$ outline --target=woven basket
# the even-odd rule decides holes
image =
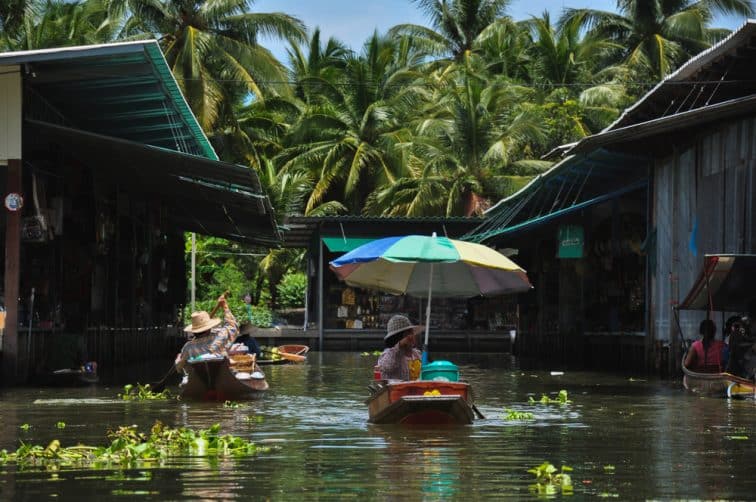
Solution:
[[[256,356],[247,354],[236,354],[229,357],[232,370],[238,372],[252,372],[254,369]]]

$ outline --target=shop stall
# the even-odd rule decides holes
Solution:
[[[307,247],[309,251],[308,270],[308,321],[318,332],[318,343],[324,348],[380,349],[388,320],[395,314],[405,314],[419,324],[425,320],[426,300],[406,295],[394,295],[347,286],[329,269],[328,264],[346,252],[374,239],[391,236],[415,234],[430,235],[434,232],[457,239],[480,222],[478,218],[373,218],[345,216],[317,218],[298,217],[287,221],[283,245],[291,247]],[[511,332],[517,331],[518,317],[516,295],[485,298],[434,298],[430,325],[434,338],[434,348],[442,350],[487,350],[506,351],[511,348]]]

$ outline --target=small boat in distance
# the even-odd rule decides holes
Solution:
[[[693,371],[687,368],[682,363],[682,369],[684,374],[683,383],[684,387],[690,391],[713,397],[739,397],[743,398],[748,397],[756,398],[756,383],[752,381],[726,372],[716,373],[705,373]]]
[[[247,356],[251,361],[238,355],[230,358],[219,356],[206,356],[194,361],[190,360],[186,366],[188,376],[181,384],[181,397],[185,398],[212,401],[234,401],[260,398],[269,387],[264,374],[255,361],[253,356]]]
[[[303,362],[306,360],[306,356],[309,351],[309,347],[305,345],[288,344],[286,345],[281,345],[277,347],[278,351],[281,357],[289,361],[297,363]]]
[[[306,361],[306,356],[309,351],[309,347],[305,345],[290,344],[270,348],[266,347],[261,347],[262,352],[264,355],[265,359],[258,360],[258,363],[262,365],[298,363],[302,363]]]
[[[469,384],[462,382],[454,382],[427,380],[391,382],[393,381],[380,380],[370,385],[372,394],[365,402],[368,406],[369,417],[368,422],[376,424],[437,425],[465,425],[472,424],[474,418],[471,391]]]

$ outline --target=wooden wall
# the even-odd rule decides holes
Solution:
[[[20,68],[16,66],[0,66],[0,165],[6,165],[8,159],[21,159],[21,152],[22,90]]]
[[[756,117],[750,117],[708,130],[688,145],[678,145],[674,155],[656,161],[653,183],[653,205],[652,224],[657,233],[656,264],[652,274],[649,301],[651,313],[649,330],[654,339],[672,346],[671,364],[678,364],[681,354],[677,327],[672,307],[683,299],[701,271],[704,253],[756,253],[753,206],[756,190],[755,155],[756,131]],[[683,312],[680,316],[680,324],[686,338],[695,339],[698,335],[698,323],[706,316],[704,312]],[[721,331],[724,316],[720,314],[714,319]]]

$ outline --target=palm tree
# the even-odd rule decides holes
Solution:
[[[440,56],[449,57],[453,60],[460,61],[466,53],[473,49],[477,37],[490,25],[504,16],[511,0],[413,0],[430,20],[432,28],[411,24],[397,25],[390,30],[389,35],[407,35],[416,37],[424,43],[429,53]]]
[[[8,18],[11,24],[0,32],[1,45],[8,50],[28,50],[98,43],[112,40],[113,32],[107,21],[107,11],[103,0],[87,0],[70,2],[65,0],[48,0],[42,1],[28,0],[20,11],[11,14]]]
[[[531,174],[533,169],[544,169],[546,165],[538,163],[526,165],[522,163],[529,146],[543,141],[544,132],[538,117],[523,104],[534,91],[514,84],[502,77],[490,77],[481,70],[485,63],[469,54],[461,64],[455,64],[437,73],[436,91],[418,118],[414,135],[405,145],[412,153],[412,159],[408,163],[409,174],[373,194],[368,205],[371,210],[389,214],[442,214],[447,216],[480,214],[492,200],[511,190],[518,174]]]
[[[345,68],[348,60],[352,55],[352,51],[339,41],[332,37],[327,40],[325,45],[321,44],[320,30],[316,28],[311,37],[304,45],[294,44],[287,50],[290,62],[290,77],[294,87],[293,92],[296,97],[305,102],[310,102],[317,97],[322,90],[331,88],[330,84],[340,78],[340,74]]]
[[[117,17],[128,12],[130,16],[125,25],[124,35],[134,35],[141,32],[159,37],[164,54],[183,92],[204,129],[210,131],[222,115],[224,101],[233,103],[251,93],[256,100],[264,100],[269,93],[275,94],[286,91],[286,70],[269,50],[259,45],[258,38],[266,34],[290,40],[304,40],[305,27],[297,18],[281,13],[263,13],[249,12],[250,0],[109,0],[111,12]]]
[[[402,57],[412,52],[401,51],[401,44],[375,34],[367,41],[362,55],[348,58],[342,71],[334,75],[333,80],[319,79],[318,95],[307,107],[301,119],[293,128],[288,141],[289,147],[278,159],[286,170],[305,169],[317,181],[304,210],[308,213],[327,200],[340,200],[354,213],[360,213],[366,197],[377,185],[394,181],[397,160],[394,156],[393,144],[398,126],[392,103],[409,99],[405,92],[410,82],[419,76],[405,65],[416,63],[415,59]]]
[[[577,15],[556,26],[552,25],[549,13],[545,11],[542,15],[523,22],[522,26],[529,32],[531,39],[526,50],[530,56],[530,80],[537,84],[545,84],[549,87],[556,85],[571,85],[591,82],[598,64],[606,53],[621,47],[611,40],[584,34],[581,28],[585,19]]]
[[[0,3],[0,31],[4,36],[11,37],[15,35],[17,29],[21,26],[24,19],[32,14],[37,4],[32,0],[6,0]]]
[[[566,9],[559,23],[564,26],[579,17],[581,26],[590,30],[591,35],[613,41],[623,48],[617,51],[610,63],[624,62],[641,75],[661,80],[688,58],[706,48],[726,34],[725,30],[709,28],[716,13],[751,16],[755,13],[751,0],[617,0],[618,13],[586,9]]]

